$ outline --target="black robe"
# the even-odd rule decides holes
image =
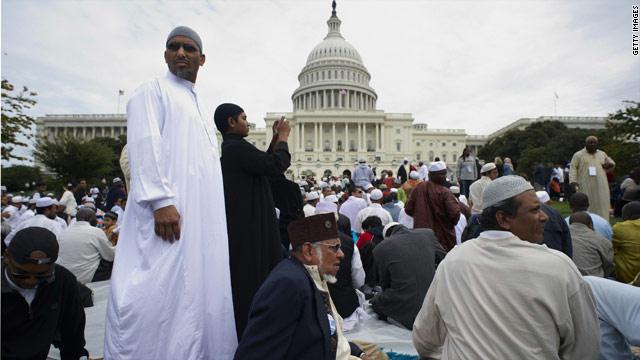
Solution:
[[[281,242],[287,254],[288,252],[290,243],[287,229],[289,224],[297,219],[304,218],[302,195],[298,184],[287,179],[282,173],[278,175],[270,177],[269,181],[271,185],[271,189],[275,207],[280,210],[279,225]]]
[[[246,325],[253,296],[270,272],[282,258],[281,244],[274,203],[268,178],[282,173],[291,165],[287,142],[279,142],[271,153],[261,151],[237,135],[225,134],[222,141],[221,160],[225,197],[232,292],[237,333],[240,339]]]

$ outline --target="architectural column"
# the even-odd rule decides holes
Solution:
[[[300,123],[300,140],[301,148],[300,146],[301,152],[304,152],[306,148],[305,139],[304,141],[305,129],[305,125],[304,123]]]
[[[359,123],[358,124],[357,138],[356,149],[358,152],[361,151],[362,132],[362,125],[363,124]]]
[[[316,122],[314,122],[314,142],[313,147],[314,151],[317,151],[318,147],[318,123]]]
[[[85,126],[83,126],[82,129],[82,137],[85,138],[86,138],[86,130],[87,130]]]
[[[384,142],[385,137],[384,136],[385,132],[385,128],[384,124],[385,123],[381,124],[381,152],[384,152],[385,140]]]
[[[324,151],[324,147],[323,130],[323,123],[318,123],[319,133],[318,135],[319,139],[319,145],[320,151]]]
[[[378,153],[380,151],[379,140],[379,132],[380,124],[375,124],[375,140],[374,147]]]
[[[350,147],[348,133],[348,123],[345,122],[344,124],[345,128],[345,143],[343,147],[346,152],[348,152],[350,149]]]
[[[332,122],[332,151],[335,152],[337,151],[336,135],[335,126],[335,122]]]

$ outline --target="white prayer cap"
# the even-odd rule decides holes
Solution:
[[[315,200],[319,198],[319,194],[315,191],[311,191],[306,194],[306,200],[310,201]]]
[[[318,185],[319,188],[322,189],[329,187],[330,187],[329,184],[323,181],[320,181]]]
[[[317,204],[315,210],[315,214],[332,213],[337,213],[338,209],[336,204],[332,202],[324,201]]]
[[[52,199],[52,204],[55,205],[59,205],[59,201],[57,199],[53,198]]]
[[[37,199],[33,198],[29,200],[29,204],[36,204]]]
[[[496,167],[495,163],[491,162],[490,162],[483,165],[480,172],[481,174],[484,173],[488,172],[494,169],[496,169]]]
[[[414,170],[415,171],[411,171],[409,177],[412,179],[417,179],[415,180],[419,179],[419,174],[418,172]]]
[[[89,202],[87,203],[86,203],[82,205],[81,206],[81,207],[88,208],[89,208],[95,211],[96,209],[95,204],[90,202]]]
[[[99,194],[100,192],[100,190],[96,187],[94,187],[90,189],[90,193],[93,194]]]
[[[546,191],[542,190],[536,192],[536,195],[541,203],[547,203],[549,200],[550,202],[550,197],[548,193]]]
[[[117,177],[115,177],[112,182],[114,183],[121,182],[122,182],[121,178]]]
[[[391,222],[384,226],[382,233],[383,235],[383,239],[386,240],[387,238],[386,234],[388,230],[392,227],[398,225],[402,225],[398,222]]]
[[[436,172],[444,170],[446,170],[446,165],[444,162],[440,161],[434,161],[436,162],[431,162],[428,167],[428,171],[431,172]]]
[[[323,200],[323,202],[328,202],[337,203],[338,201],[338,197],[335,195],[327,195]]]
[[[53,198],[54,196],[54,194],[52,193],[47,193],[46,196],[51,197]]]
[[[365,190],[367,191],[372,188],[374,188],[374,187],[371,183],[367,183],[367,185],[365,185]]]
[[[83,197],[82,201],[84,202],[88,202],[95,203],[95,201],[93,197],[89,196],[84,196],[86,197]]]
[[[380,200],[383,196],[382,190],[376,189],[370,193],[370,198],[375,201]]]
[[[390,192],[395,193],[399,192],[398,191],[398,189],[396,188],[392,188],[391,187]]]
[[[17,195],[19,196],[14,196],[12,199],[12,203],[19,203],[23,202],[23,200],[22,196]]]
[[[41,208],[45,208],[54,205],[53,200],[51,197],[42,197],[36,200],[36,207]]]
[[[486,209],[500,202],[521,194],[526,191],[533,190],[533,188],[530,183],[520,176],[510,175],[498,178],[487,185],[482,195],[482,210]]]
[[[460,194],[460,188],[457,186],[452,186],[448,189],[454,194]]]
[[[360,158],[359,158],[358,162],[361,163],[366,163],[366,158],[362,157]]]

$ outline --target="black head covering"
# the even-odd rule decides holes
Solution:
[[[47,264],[54,263],[58,257],[59,246],[56,236],[50,230],[40,227],[28,227],[17,232],[12,240],[7,249],[14,261],[19,264]],[[33,259],[30,256],[33,251],[41,251],[45,253],[48,258],[40,259]]]
[[[228,121],[227,121],[229,117],[235,118],[244,111],[241,107],[235,104],[229,103],[223,103],[216,108],[214,115],[214,121],[218,130],[223,134],[227,131],[228,125]]]

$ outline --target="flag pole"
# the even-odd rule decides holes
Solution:
[[[117,109],[117,114],[121,113],[120,112],[120,104],[121,96],[124,95],[124,90],[118,90],[118,94]]]

